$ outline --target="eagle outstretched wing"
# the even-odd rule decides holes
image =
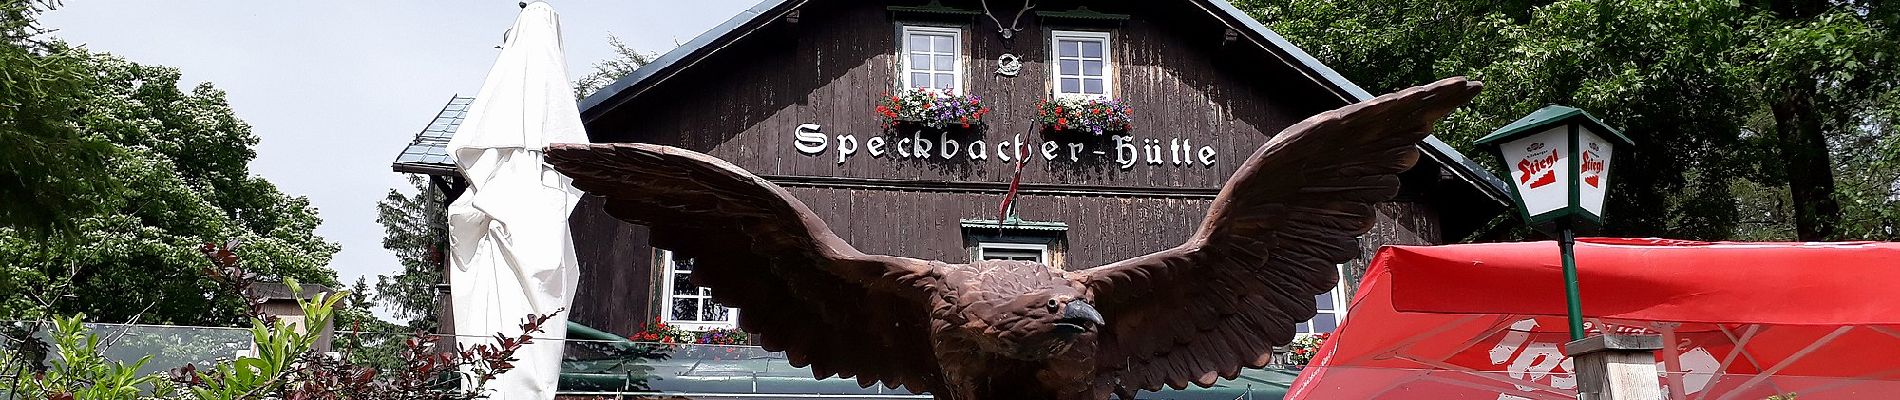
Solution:
[[[605,210],[614,217],[653,228],[653,245],[696,258],[691,282],[712,289],[714,301],[741,309],[738,325],[756,336],[767,350],[784,351],[794,366],[811,366],[815,378],[856,378],[862,387],[881,381],[894,389],[898,384],[914,392],[937,389],[941,381],[928,338],[929,291],[938,276],[931,262],[918,259],[864,254],[847,244],[804,204],[783,189],[736,166],[707,155],[674,147],[646,144],[552,144],[546,151],[546,160],[585,192],[606,197]]]
[[[1285,129],[1254,153],[1221,190],[1195,235],[1178,247],[1074,273],[1071,278],[1083,283],[1108,322],[1103,332],[1098,372],[1125,388],[1155,391],[1164,385],[1179,389],[1192,383],[1206,388],[1220,378],[1234,378],[1242,367],[1262,367],[1270,361],[1272,346],[1290,343],[1295,325],[1316,315],[1315,296],[1333,288],[1339,279],[1335,266],[1359,255],[1358,236],[1370,230],[1375,220],[1374,204],[1391,198],[1399,191],[1397,174],[1410,168],[1420,156],[1414,146],[1430,133],[1432,124],[1477,95],[1480,83],[1452,77],[1317,115]]]

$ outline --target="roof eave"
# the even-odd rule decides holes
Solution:
[[[743,11],[717,26],[682,44],[649,63],[582,99],[579,105],[583,122],[587,123],[685,68],[689,67],[720,49],[774,20],[760,17],[768,15],[776,16],[806,2],[808,0],[764,0],[747,10]]]
[[[444,176],[451,176],[459,173],[453,166],[432,165],[409,163],[393,163],[391,166],[393,172],[402,173],[409,173]]]

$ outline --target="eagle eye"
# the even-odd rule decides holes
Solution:
[[[1059,304],[1058,300],[1054,299],[1049,299],[1047,303],[1047,308],[1051,311],[1055,311],[1059,308]]]

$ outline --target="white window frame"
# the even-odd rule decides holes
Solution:
[[[1040,252],[1036,262],[1046,264],[1050,262],[1049,246],[1045,244],[1013,243],[991,242],[979,242],[976,260],[986,260],[985,256],[988,250],[993,249],[1020,250],[1031,250]]]
[[[910,36],[914,33],[926,35],[937,36],[947,35],[951,37],[953,46],[952,57],[953,63],[952,72],[955,86],[949,90],[958,93],[967,93],[966,87],[964,55],[964,35],[961,28],[955,27],[923,25],[902,25],[900,30],[898,58],[899,90],[910,90],[915,88],[912,79]],[[941,71],[933,69],[929,73],[941,73]],[[934,91],[940,88],[929,88]],[[946,95],[940,91],[938,95]]]
[[[1102,31],[1076,31],[1056,30],[1051,32],[1051,38],[1049,44],[1049,57],[1050,85],[1052,96],[1058,98],[1114,98],[1115,63],[1112,32]],[[1067,93],[1062,90],[1061,83],[1062,76],[1060,65],[1060,43],[1064,40],[1090,40],[1099,41],[1103,47],[1102,59],[1103,63],[1102,75],[1103,83],[1103,94]],[[1081,74],[1073,77],[1083,77]]]
[[[1346,302],[1352,294],[1346,293],[1347,285],[1345,270],[1346,264],[1342,263],[1335,266],[1337,272],[1341,278],[1334,288],[1329,291],[1333,299],[1333,307],[1331,311],[1320,310],[1319,314],[1330,314],[1335,316],[1335,324],[1334,331],[1344,324],[1349,307]],[[1319,332],[1308,332],[1313,330],[1312,319],[1302,322],[1307,326],[1302,330],[1296,326],[1296,336],[1307,336]]]
[[[662,270],[662,302],[661,306],[662,320],[667,324],[689,331],[703,331],[711,329],[732,329],[736,327],[739,309],[728,307],[727,319],[722,322],[713,322],[694,320],[680,320],[675,318],[673,314],[673,302],[676,296],[700,299],[711,302],[710,289],[701,287],[698,295],[675,295],[674,290],[675,275],[681,271],[675,271],[674,252],[662,249],[657,249],[660,253],[660,258]]]

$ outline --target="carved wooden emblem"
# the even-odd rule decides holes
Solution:
[[[1019,57],[1013,54],[1006,53],[998,57],[996,73],[1000,75],[1013,77],[1018,75],[1023,66]]]

